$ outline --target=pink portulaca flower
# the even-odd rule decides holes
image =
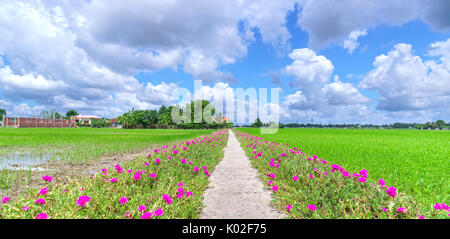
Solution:
[[[44,195],[48,193],[48,189],[46,188],[42,188],[39,192],[39,194]]]
[[[104,168],[100,171],[102,171],[102,175],[106,175],[104,176],[108,175],[108,173],[107,169]]]
[[[184,184],[180,182],[181,183],[178,183],[179,188],[180,187],[184,186]]]
[[[385,181],[382,179],[378,179],[379,185],[382,187],[386,186],[385,185]]]
[[[30,208],[26,206],[23,206],[22,209],[24,211],[28,211]]]
[[[368,180],[364,177],[361,177],[357,179],[357,181],[363,183],[367,181]]]
[[[274,182],[270,180],[269,182],[268,180],[268,186],[269,186]]]
[[[361,176],[367,178],[368,176],[368,171],[366,169],[362,169],[359,173]]]
[[[311,204],[309,204],[308,207],[308,209],[312,211],[316,211],[317,209],[317,207],[315,205]]]
[[[299,179],[299,177],[297,176],[293,176],[292,180],[294,181],[298,181]]]
[[[128,210],[125,214],[125,217],[131,219],[133,216],[133,214],[129,211]]]
[[[167,159],[170,160],[173,158],[170,156],[168,156]]]
[[[156,173],[152,173],[148,176],[152,178],[157,178],[157,174]]]
[[[3,198],[2,201],[3,204],[7,203],[7,202],[11,199],[7,196]]]
[[[184,194],[181,193],[177,194],[177,198],[179,198],[179,199],[183,197],[183,195]]]
[[[158,158],[156,158],[154,162],[157,164],[161,163],[160,162],[160,159]]]
[[[86,204],[90,201],[90,197],[85,195],[81,196],[80,196],[77,201],[76,204],[81,207],[85,207]]]
[[[141,212],[142,212],[146,210],[146,206],[145,205],[141,205],[138,207],[138,211]]]
[[[172,152],[174,155],[178,154],[178,152],[179,151],[175,150]]]
[[[441,210],[442,208],[440,204],[438,203],[437,202],[434,206],[435,209],[437,210]]]
[[[195,170],[193,171],[197,173],[199,170],[199,168],[198,167],[194,167],[193,170]]]
[[[389,187],[386,191],[386,192],[389,196],[394,197],[397,195],[397,189],[394,187]]]
[[[428,219],[426,218],[421,215],[419,215],[419,219]]]
[[[179,193],[184,193],[184,189],[182,188],[178,188],[177,191]]]
[[[110,180],[110,183],[113,183],[118,181],[118,179],[116,178],[114,178]]]
[[[384,207],[381,207],[379,208],[385,212],[389,211],[388,210],[388,209]]]
[[[184,157],[182,160],[181,158],[181,163],[185,164],[187,161]]]
[[[272,188],[272,190],[275,192],[279,190],[277,189],[279,189],[277,185],[274,185]]]
[[[45,199],[40,198],[36,200],[35,203],[36,204],[44,205],[45,203]]]
[[[45,181],[46,181],[50,182],[54,179],[50,176],[46,175],[41,178]]]
[[[155,209],[154,215],[157,216],[162,216],[164,213],[162,209],[161,208],[156,210]]]
[[[286,209],[289,213],[290,211],[293,206],[290,204],[286,206]]]
[[[134,180],[141,180],[141,175],[138,173],[136,173],[133,177]]]
[[[164,201],[168,204],[172,204],[173,201],[172,200],[170,196],[166,194],[165,194],[162,196],[163,200],[166,200]]]
[[[47,219],[48,217],[49,216],[45,213],[41,213],[36,215],[36,219]]]
[[[188,197],[192,197],[193,195],[193,193],[189,191],[184,194]]]
[[[141,219],[151,219],[152,215],[152,213],[150,212],[145,212],[141,217]]]
[[[126,204],[128,202],[128,198],[124,197],[123,197],[119,199],[119,201],[121,205]]]
[[[406,213],[407,211],[407,209],[403,207],[399,207],[397,210],[397,212],[402,213]]]
[[[310,175],[308,176],[311,180],[312,179],[314,178],[312,174],[308,174]]]

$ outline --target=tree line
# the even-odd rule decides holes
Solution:
[[[201,107],[200,114],[209,107],[210,112],[213,117],[213,122],[209,121],[201,115],[196,115],[195,106],[195,101],[188,103],[184,109],[179,109],[181,115],[186,109],[190,109],[190,117],[191,123],[183,123],[173,122],[171,113],[175,106],[171,106],[167,107],[163,105],[157,110],[131,110],[118,117],[118,122],[124,128],[171,128],[190,129],[217,128],[232,127],[232,123],[225,122],[221,112],[217,113],[208,100],[196,101]],[[420,123],[406,123],[398,122],[391,124],[384,124],[380,125],[372,124],[323,124],[301,123],[288,123],[284,124],[278,121],[279,128],[376,128],[383,128],[406,129],[410,128],[417,129],[439,129],[450,128],[450,123],[443,120],[437,120],[432,122]],[[47,111],[45,110],[40,113],[41,118],[54,119],[69,119],[73,116],[79,115],[78,111],[72,109],[66,112],[65,115],[53,110]],[[107,127],[111,127],[111,121],[103,118],[101,119],[92,119],[90,127],[98,128]],[[263,123],[259,117],[251,125],[234,126],[237,127],[253,127],[257,128],[264,127],[269,127],[270,123]],[[0,108],[0,121],[3,121],[3,116],[7,113],[5,109]],[[201,118],[200,122],[194,123],[195,118]]]
[[[184,108],[177,106],[172,106],[167,107],[163,105],[157,111],[156,109],[150,110],[131,110],[118,117],[118,123],[122,125],[123,128],[139,128],[143,129],[148,128],[166,128],[189,129],[215,129],[219,128],[232,127],[232,123],[225,122],[221,112],[216,113],[215,109],[209,101],[205,100],[198,100],[186,104]],[[175,122],[172,116],[172,111],[177,107],[178,115],[177,115],[180,119],[184,119],[184,122]],[[208,114],[204,115],[205,110],[209,112],[212,118],[208,118]],[[197,111],[195,110],[196,104],[199,108]]]
[[[284,124],[279,122],[279,128],[368,128],[377,129],[381,128],[404,129],[439,129],[450,128],[450,122],[446,122],[443,120],[438,120],[433,122],[419,123],[404,123],[398,122],[391,124],[384,124],[380,125],[372,124],[323,124],[301,123],[288,123]],[[258,117],[253,124],[248,125],[238,126],[235,127],[251,127],[256,128],[265,127],[269,127],[271,123],[263,123]]]

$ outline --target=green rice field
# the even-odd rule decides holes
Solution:
[[[84,128],[21,128],[17,129],[9,128],[0,128],[0,159],[14,156],[15,154],[26,155],[28,158],[33,157],[45,156],[45,158],[64,160],[72,162],[86,162],[102,156],[136,151],[154,145],[158,145],[179,140],[187,139],[211,133],[214,130],[188,130],[166,129],[155,129],[151,130],[139,129],[130,130],[126,129],[106,129]]]
[[[237,130],[261,137],[266,140],[289,144],[289,148],[296,147],[308,155],[315,155],[331,163],[340,165],[351,173],[358,172],[362,169],[368,170],[368,181],[376,184],[378,179],[384,179],[387,184],[397,187],[399,191],[412,196],[419,203],[429,209],[436,203],[450,202],[450,131],[406,130],[327,129],[281,129],[275,134],[269,134],[261,135],[259,129],[242,128]]]

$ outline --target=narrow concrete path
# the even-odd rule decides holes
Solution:
[[[265,188],[259,179],[257,170],[252,167],[249,160],[233,132],[230,129],[228,143],[224,150],[224,158],[216,167],[210,178],[210,183],[208,188],[205,193],[203,202],[205,206],[200,216],[201,219],[276,219],[283,218],[284,215],[274,209],[270,206],[271,196],[271,192]]]

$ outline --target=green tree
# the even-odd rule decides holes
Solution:
[[[76,111],[72,109],[72,110],[67,111],[64,118],[67,119],[71,119],[72,116],[76,116],[80,114]]]
[[[252,127],[254,127],[261,128],[259,127],[263,126],[263,123],[262,122],[258,117],[252,125]]]
[[[102,119],[93,119],[91,122],[91,127],[96,128],[111,127],[111,123],[106,121],[104,118],[100,118]]]
[[[190,108],[191,112],[190,111],[191,117],[191,123],[196,123],[195,121],[198,120],[201,122],[196,122],[199,123],[204,124],[208,121],[212,122],[213,120],[212,118],[215,114],[215,109],[213,105],[207,100],[197,100],[186,105],[186,108]],[[198,107],[197,111],[195,108]],[[207,118],[204,117],[206,116]]]
[[[149,124],[157,124],[158,122],[158,111],[156,110],[148,110],[146,114],[146,118]]]
[[[445,121],[443,120],[437,120],[436,123],[437,127],[441,129],[446,127]]]
[[[6,115],[6,110],[2,108],[0,108],[0,121],[4,121],[3,120],[4,115]]]
[[[54,119],[62,119],[63,118],[61,114],[58,112],[54,112]]]
[[[162,105],[158,112],[158,124],[166,125],[170,125],[174,124],[172,120],[171,112],[174,107],[175,106],[166,107],[163,105]]]

